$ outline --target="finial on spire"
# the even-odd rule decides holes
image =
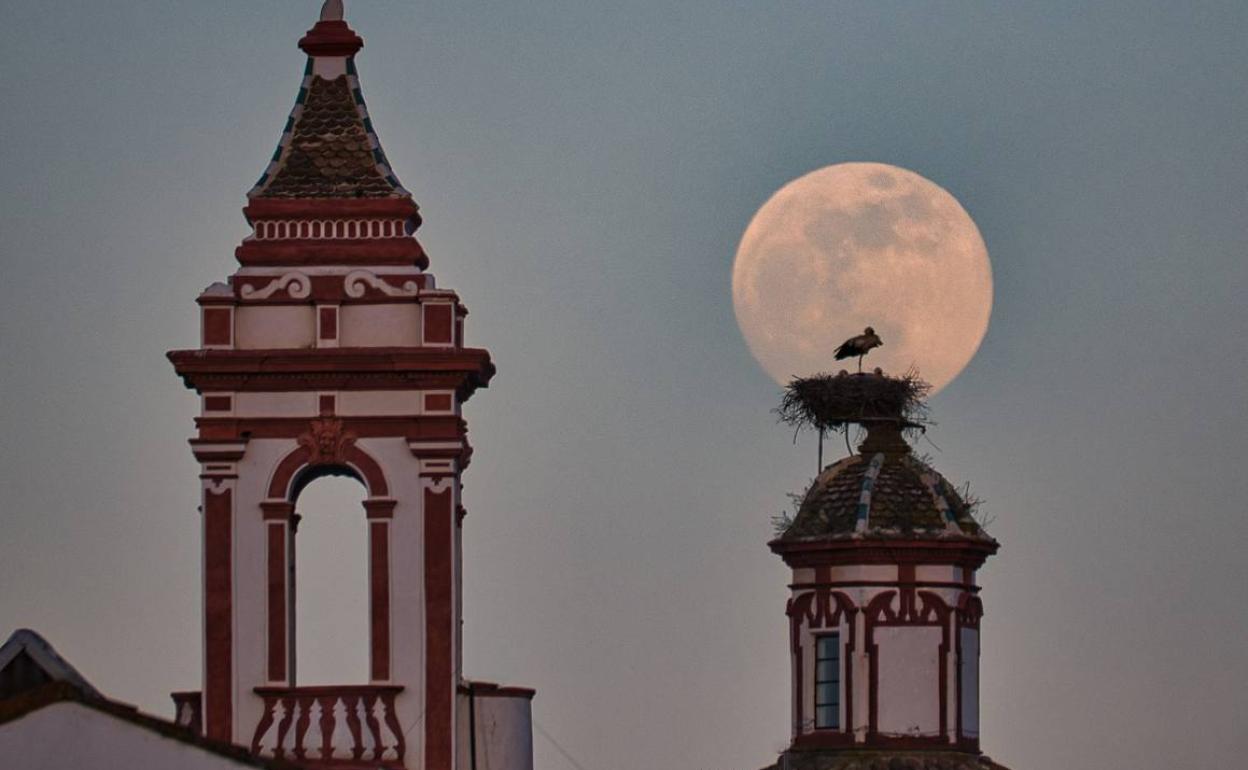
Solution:
[[[344,11],[343,0],[325,0],[320,13],[320,21],[340,21],[344,19]]]
[[[344,19],[344,0],[325,0],[322,7],[319,20],[299,42],[299,47],[312,57],[351,57],[363,47],[363,41],[347,24]]]

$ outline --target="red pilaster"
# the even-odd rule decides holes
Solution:
[[[391,675],[390,536],[390,522],[396,502],[392,500],[369,500],[364,503],[368,515],[369,537],[370,651],[370,678],[375,683],[388,681]]]
[[[210,738],[232,742],[233,713],[232,694],[232,528],[232,490],[227,487],[221,491],[205,490],[203,507],[205,579],[205,734]]]
[[[452,487],[449,480],[443,480],[444,488],[440,493],[427,485],[424,496],[424,550],[426,605],[426,734],[425,747],[427,768],[450,768],[453,756],[453,713],[455,692],[454,649],[453,503]]]

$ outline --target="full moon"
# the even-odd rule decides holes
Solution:
[[[858,368],[856,359],[836,362],[833,351],[842,342],[872,326],[884,343],[865,358],[864,371],[878,367],[893,375],[913,369],[937,391],[950,383],[972,359],[987,331],[993,296],[991,267],[985,244],[974,222],[957,200],[940,186],[909,170],[880,163],[843,163],[811,172],[785,185],[764,204],[747,227],[735,256],[732,285],[735,314],[749,348],[764,370],[781,385],[793,377]]]

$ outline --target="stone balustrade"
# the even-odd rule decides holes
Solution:
[[[251,747],[252,753],[308,765],[330,767],[355,767],[365,762],[371,767],[402,768],[405,748],[402,730],[395,712],[395,697],[403,688],[395,686],[363,685],[284,688],[260,687],[254,691],[264,699],[264,714],[256,728]]]

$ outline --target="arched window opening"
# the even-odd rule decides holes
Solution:
[[[296,686],[361,684],[369,682],[368,528],[363,505],[367,492],[358,480],[319,468],[321,472],[297,480],[295,512],[299,518],[294,539],[294,572],[292,576],[294,617],[293,648],[295,682]]]

